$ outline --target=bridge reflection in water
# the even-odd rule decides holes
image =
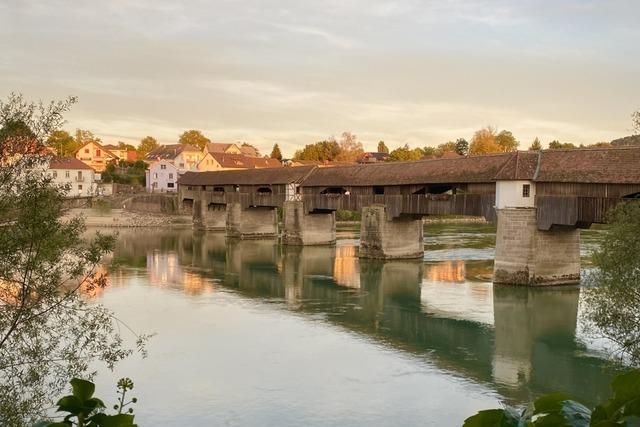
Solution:
[[[539,394],[554,391],[564,391],[588,403],[605,398],[612,375],[606,362],[588,351],[576,336],[580,290],[576,287],[552,288],[505,287],[468,279],[468,271],[491,270],[490,262],[480,267],[477,262],[451,261],[438,262],[358,260],[356,247],[338,243],[338,247],[282,246],[275,240],[228,240],[221,234],[200,234],[189,231],[148,233],[134,232],[121,234],[114,256],[123,266],[145,267],[152,284],[182,291],[192,295],[220,290],[236,292],[244,297],[262,299],[267,303],[279,303],[287,310],[318,319],[360,334],[398,351],[406,352],[453,374],[495,388],[509,403],[522,403]],[[121,268],[112,278],[114,285],[125,280]]]

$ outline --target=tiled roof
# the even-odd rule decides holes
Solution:
[[[74,157],[53,157],[49,163],[49,169],[70,169],[74,170],[78,169],[89,170],[93,170],[92,168],[80,160]]]
[[[640,183],[640,146],[633,147],[557,150],[546,150],[542,152],[539,168],[534,180],[540,182],[610,183],[622,184],[631,183]]]
[[[235,145],[231,143],[215,143],[211,142],[213,143],[207,143],[206,147],[205,148],[207,152],[214,153],[225,153],[228,148],[232,145]]]
[[[180,154],[185,151],[194,152],[200,152],[199,148],[193,145],[187,144],[171,144],[169,145],[162,145],[156,148],[151,151],[145,156],[145,160],[151,161],[155,160],[168,159],[174,159]]]
[[[383,185],[408,185],[413,184],[438,183],[492,182],[495,176],[511,157],[512,153],[416,161],[410,162],[387,162],[364,165],[337,166],[333,168],[319,168],[313,171],[303,184],[305,186],[339,186],[343,185],[360,186]]]
[[[262,168],[273,168],[282,167],[281,162],[276,159],[252,157],[240,154],[231,154],[214,152],[209,154],[224,168],[243,168],[247,169]]]
[[[277,168],[268,168],[249,170],[236,170],[197,172],[187,172],[180,177],[178,181],[179,185],[253,185],[286,184],[299,182],[315,168],[312,166],[300,166],[302,167],[288,168],[281,167]]]
[[[258,157],[258,153],[254,147],[244,145],[246,146],[240,146],[240,151],[241,149],[242,154],[253,157]]]

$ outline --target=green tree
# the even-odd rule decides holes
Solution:
[[[340,145],[333,139],[323,141],[306,145],[302,150],[298,150],[294,155],[294,160],[303,160],[326,161],[331,161],[336,160],[340,152]]]
[[[188,144],[196,146],[200,148],[200,149],[204,149],[206,145],[212,141],[203,135],[201,131],[197,130],[187,130],[180,135],[178,143],[183,144]]]
[[[63,115],[76,99],[44,105],[26,102],[21,95],[11,94],[7,101],[0,101],[0,376],[0,419],[3,425],[21,426],[33,422],[51,404],[53,396],[61,391],[69,377],[85,373],[92,360],[99,360],[111,367],[132,352],[123,347],[113,315],[99,304],[88,304],[79,294],[80,290],[88,291],[106,286],[106,278],[96,270],[103,257],[113,246],[114,236],[97,233],[87,236],[82,218],[62,219],[64,199],[69,188],[55,186],[48,174],[36,172],[45,169],[50,159],[42,149],[52,132],[60,128]]]
[[[405,145],[396,149],[391,152],[389,157],[389,161],[410,161],[419,160],[424,157],[424,153],[422,149],[418,148],[412,149],[406,143]]]
[[[119,141],[118,144],[118,148],[124,150],[132,151],[136,151],[136,148],[131,144],[126,143],[121,141]]]
[[[51,133],[47,140],[47,145],[55,149],[57,154],[61,156],[74,156],[75,152],[80,148],[73,137],[67,131],[63,130],[56,130]]]
[[[602,243],[593,256],[593,264],[597,267],[589,277],[589,281],[592,285],[585,294],[587,317],[591,322],[595,332],[604,336],[617,344],[621,355],[640,367],[640,202],[635,201],[618,205],[610,214],[610,225],[606,231]]]
[[[345,162],[356,162],[364,153],[363,147],[361,143],[357,141],[357,136],[349,132],[343,132],[339,144],[340,149],[336,159],[337,160]]]
[[[572,143],[562,143],[556,140],[549,142],[549,149],[574,149],[578,148]]]
[[[539,139],[539,138],[536,137],[529,148],[530,151],[538,151],[542,150],[542,145]]]
[[[145,136],[141,141],[139,145],[137,150],[140,156],[143,157],[148,153],[159,146],[157,140],[154,138],[150,136]]]
[[[246,147],[250,149],[250,151],[253,151],[253,154],[250,154],[255,157],[260,157],[261,155],[259,149],[252,144],[245,142],[244,141],[241,145],[241,147]]]
[[[509,152],[516,151],[519,145],[519,143],[510,131],[504,130],[496,135],[495,140],[496,144],[500,147],[500,151],[505,152]]]
[[[469,144],[467,140],[463,138],[458,138],[455,143],[455,148],[454,150],[457,154],[465,156],[468,155],[469,151]]]
[[[441,157],[446,153],[450,152],[452,153],[456,152],[456,143],[452,141],[449,141],[449,142],[441,144],[440,143],[436,149],[436,155],[437,157]]]
[[[280,161],[282,161],[283,156],[277,143],[276,144],[275,143],[271,152],[270,158],[276,159]]]
[[[75,142],[78,149],[90,142],[101,143],[101,139],[95,136],[92,132],[88,130],[76,129],[75,136]]]
[[[377,148],[377,152],[382,153],[389,153],[389,149],[386,145],[384,141],[383,142],[382,140],[378,142]]]
[[[489,126],[475,132],[470,144],[469,150],[469,154],[474,155],[492,153],[503,151],[496,141],[496,129],[490,126]]]

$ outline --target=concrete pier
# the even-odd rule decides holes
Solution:
[[[497,224],[496,247],[494,270],[494,283],[511,284],[531,286],[567,284],[579,282],[580,278],[580,229],[571,227],[553,227],[547,231],[537,229],[536,208],[515,208],[513,209],[497,209]]]
[[[226,222],[227,218],[226,205],[209,203],[208,205],[206,201],[196,200],[195,199],[193,207],[193,214],[192,216],[194,229],[198,230],[213,231],[226,231]]]
[[[283,208],[283,226],[282,242],[286,245],[296,245],[300,246],[315,245],[330,245],[335,243],[336,239],[336,224],[334,212],[324,213],[313,213],[309,214],[305,212],[302,201],[285,201]]]
[[[403,216],[391,219],[387,217],[385,207],[380,205],[363,207],[362,213],[359,256],[363,258],[388,259],[401,259],[422,258],[424,254],[423,233],[423,223],[421,217],[409,216]]]
[[[226,235],[229,237],[245,239],[267,238],[276,237],[278,233],[277,213],[275,208],[265,207],[252,207],[244,208],[238,203],[229,203],[226,209]]]

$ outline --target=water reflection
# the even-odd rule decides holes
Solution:
[[[576,336],[579,288],[539,289],[495,286],[481,278],[491,270],[491,261],[463,260],[382,262],[374,260],[358,260],[356,246],[342,242],[335,247],[283,247],[275,240],[228,240],[221,234],[200,234],[189,231],[158,232],[150,235],[135,231],[121,234],[114,256],[126,267],[113,271],[112,275],[138,274],[136,268],[145,269],[150,285],[181,290],[190,295],[198,295],[220,289],[271,304],[281,304],[286,310],[358,333],[393,350],[421,358],[438,369],[491,387],[511,403],[522,403],[541,393],[563,390],[589,404],[606,397],[611,376],[604,361],[588,353]]]

